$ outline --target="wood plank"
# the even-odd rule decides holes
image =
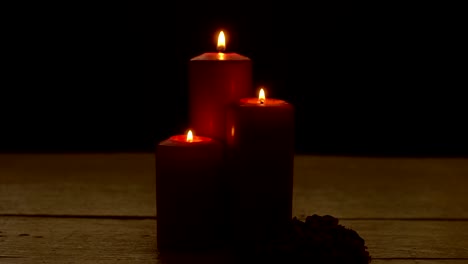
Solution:
[[[144,216],[156,214],[155,178],[155,167],[154,156],[150,154],[138,154],[119,153],[115,154],[0,154],[0,214],[46,214],[69,215],[123,215]]]
[[[341,220],[340,224],[357,231],[360,236],[365,240],[371,255],[376,258],[468,258],[468,221],[418,221],[364,220]]]
[[[468,183],[468,159],[458,158],[382,158],[315,156],[295,156],[294,215],[302,217],[316,213],[321,215],[328,214],[342,218],[468,218],[468,201],[465,197],[465,187]],[[0,154],[0,214],[110,215],[155,216],[155,162],[153,154],[143,153],[122,153],[118,154]]]
[[[47,218],[0,217],[0,263],[7,263],[156,263],[156,222],[152,220],[118,220],[94,219]]]
[[[159,256],[156,251],[156,220],[81,219],[77,218],[45,218],[23,217],[0,217],[0,251],[1,263],[37,263],[42,261],[49,263],[156,263]],[[464,258],[468,261],[468,221],[359,221],[347,220],[340,223],[356,230],[365,240],[372,258],[377,258],[374,263],[383,263],[395,258],[391,263],[445,263],[460,263],[464,260],[449,260],[455,258]],[[195,256],[178,256],[166,257],[172,264],[182,260],[189,263],[196,259],[203,263],[225,263],[219,261],[227,256],[201,255]],[[409,262],[418,258],[418,262]]]
[[[295,162],[294,209],[295,215],[300,216],[310,215],[316,213],[321,215],[328,214],[340,218],[468,218],[468,199],[466,199],[466,186],[468,186],[468,159],[464,158],[380,158],[346,157],[296,156]]]

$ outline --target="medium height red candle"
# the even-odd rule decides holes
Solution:
[[[229,105],[238,102],[241,98],[249,96],[252,92],[252,67],[251,60],[247,57],[234,53],[223,53],[226,47],[224,33],[221,31],[218,38],[218,52],[205,53],[190,60],[189,67],[189,96],[190,124],[199,135],[211,137],[223,141],[225,140],[225,135],[226,113]]]
[[[294,155],[294,110],[292,105],[282,100],[265,98],[262,89],[259,98],[244,98],[229,111],[227,126],[228,165],[230,170],[229,178],[230,214],[229,218],[232,222],[234,239],[248,243],[274,237],[278,235],[287,228],[292,216],[293,163]]]
[[[220,171],[222,164],[222,146],[220,142],[206,137],[194,136],[190,132],[186,135],[173,136],[158,144],[156,152],[156,198],[157,220],[157,245],[159,249],[190,249],[202,247],[210,247],[220,242],[220,232],[218,228],[220,224],[219,216],[223,207],[219,198],[222,191],[220,187]]]

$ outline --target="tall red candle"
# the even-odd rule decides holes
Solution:
[[[294,110],[292,105],[282,100],[265,98],[244,98],[228,112],[227,132],[228,158],[229,167],[231,172],[229,178],[230,213],[229,217],[232,221],[234,239],[247,242],[254,242],[266,238],[270,238],[281,234],[290,222],[292,215],[292,197],[293,175],[294,145]]]
[[[211,247],[220,241],[219,220],[220,211],[223,207],[219,198],[221,190],[219,182],[220,171],[222,164],[222,146],[220,142],[207,137],[193,136],[191,140],[189,134],[173,136],[158,144],[156,152],[156,198],[157,220],[157,245],[159,249],[190,249],[202,247]]]
[[[189,67],[189,96],[190,124],[199,135],[210,137],[223,141],[225,140],[225,135],[226,113],[229,105],[238,102],[241,98],[249,96],[252,92],[252,64],[249,58],[236,53],[224,53],[225,45],[224,33],[221,31],[218,40],[218,52],[205,53],[190,60]]]

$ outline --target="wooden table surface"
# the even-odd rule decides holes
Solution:
[[[116,154],[0,154],[0,263],[205,263],[223,263],[214,256],[171,256],[163,260],[156,248],[155,160],[153,155],[148,153],[120,153]],[[468,158],[383,158],[312,156],[295,157],[294,214],[300,218],[313,214],[327,214],[340,218],[340,223],[357,231],[365,240],[374,263],[403,264],[415,263],[430,264],[436,263],[449,264],[468,263]]]

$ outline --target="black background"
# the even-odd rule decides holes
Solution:
[[[241,1],[232,2],[200,1],[166,3],[154,1],[127,3],[80,3],[20,4],[5,9],[8,14],[2,38],[3,62],[0,113],[0,150],[25,152],[84,151],[153,151],[156,143],[174,134],[181,134],[187,127],[188,62],[192,57],[215,50],[215,34],[222,29],[228,34],[227,50],[251,57],[253,64],[254,87],[265,86],[270,96],[286,100],[296,106],[296,149],[298,153],[369,155],[468,155],[466,122],[466,43],[461,42],[466,34],[457,6],[444,6],[434,3],[392,4],[356,4],[328,1],[296,3],[291,2]]]

